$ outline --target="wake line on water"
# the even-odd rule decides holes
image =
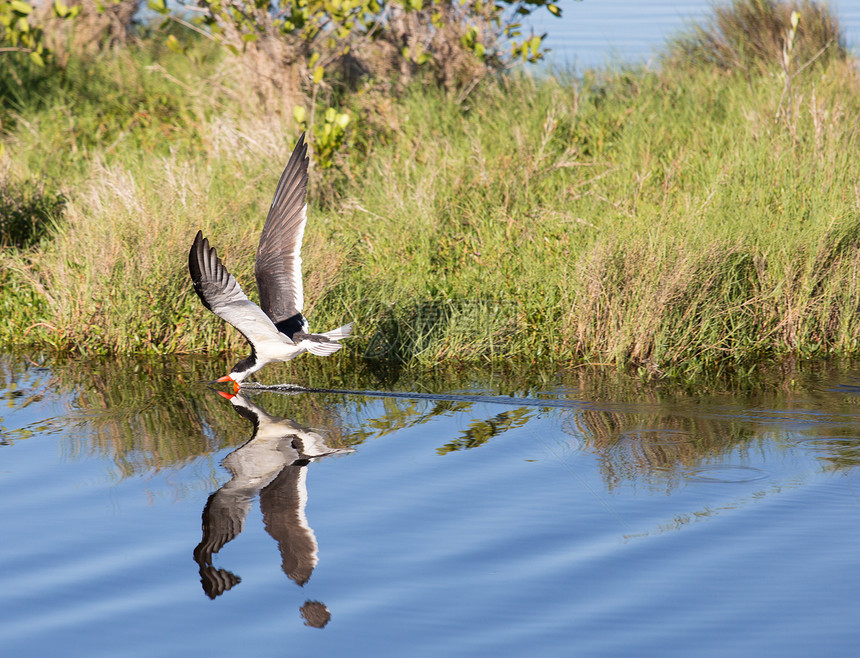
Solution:
[[[242,386],[242,389],[290,394],[303,393],[329,393],[405,399],[419,399],[437,401],[460,401],[518,406],[551,407],[572,409],[588,409],[592,406],[583,402],[560,400],[543,400],[531,398],[521,398],[502,396],[461,395],[406,392],[393,392],[305,387],[291,384],[269,385],[250,383]],[[589,485],[587,481],[578,474],[575,469],[530,427],[532,433],[559,462],[591,493],[600,504],[626,528],[630,530],[630,526],[622,516]]]
[[[393,392],[341,389],[312,388],[289,384],[273,385],[265,385],[249,383],[241,388],[287,394],[314,392],[408,399],[418,399],[438,401],[462,401],[482,403],[500,404],[520,407],[525,406],[585,409],[591,407],[586,403],[561,400],[546,400],[500,396],[463,395],[404,392]],[[529,428],[533,434],[545,447],[595,498],[602,506],[626,528],[630,530],[630,526],[622,516],[587,483],[566,460],[561,457],[549,444]]]
[[[556,407],[554,408],[581,409],[590,408],[587,404],[575,401],[497,396],[442,394],[407,392],[394,392],[363,390],[318,388],[289,384],[266,385],[251,383],[242,385],[242,390],[249,390],[273,392],[288,394],[305,393],[329,393],[370,397],[396,398],[403,399],[418,399],[436,401],[458,401],[497,404],[512,406]]]

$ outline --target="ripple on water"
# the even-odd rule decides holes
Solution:
[[[846,447],[853,448],[860,447],[860,436],[843,436],[820,435],[816,436],[807,436],[798,438],[793,441],[795,445],[806,447],[815,450],[820,450],[829,451],[834,448],[839,447]]]
[[[709,465],[684,470],[681,476],[690,481],[728,483],[734,484],[751,482],[767,478],[768,473],[758,468],[740,465]]]

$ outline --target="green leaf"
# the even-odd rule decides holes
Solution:
[[[160,14],[168,14],[168,9],[166,4],[166,0],[148,0],[148,7]]]
[[[183,55],[183,49],[178,40],[175,36],[171,34],[167,37],[166,42],[167,47],[172,51]]]
[[[68,16],[70,12],[68,6],[64,4],[61,0],[55,0],[53,7],[54,14],[60,18],[64,18]]]
[[[557,5],[553,4],[548,4],[547,7],[550,12],[551,13],[559,18],[562,14],[561,10]]]
[[[45,63],[40,53],[36,51],[33,51],[29,53],[30,58],[37,66],[44,67]]]
[[[324,69],[320,64],[314,69],[313,76],[313,83],[318,84],[322,81],[324,74]]]
[[[304,126],[307,116],[306,110],[301,105],[295,105],[293,108],[293,116],[297,124]]]
[[[9,7],[15,12],[21,15],[29,15],[33,11],[33,7],[28,3],[21,0],[11,0],[9,3]]]

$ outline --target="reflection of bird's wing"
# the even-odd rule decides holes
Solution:
[[[262,232],[256,256],[255,272],[262,309],[281,330],[291,336],[297,330],[306,330],[301,313],[303,306],[303,288],[300,253],[307,218],[306,193],[308,177],[307,173],[308,167],[307,148],[302,134],[280,179]]]
[[[205,307],[240,331],[256,350],[264,343],[274,342],[279,344],[292,343],[279,332],[266,314],[248,299],[237,282],[220,260],[215,249],[209,245],[208,239],[204,238],[199,230],[189,253],[189,269],[195,290]]]
[[[282,559],[282,569],[287,576],[301,586],[308,581],[318,561],[317,553],[318,545],[313,531],[308,524],[305,514],[307,495],[306,483],[307,461],[301,460],[284,468],[272,482],[260,492],[260,505],[266,530],[278,543]]]
[[[203,538],[194,551],[194,558],[198,565],[203,588],[208,597],[214,599],[242,581],[239,577],[227,570],[214,568],[211,557],[242,531],[245,519],[250,508],[250,499],[235,491],[226,491],[222,488],[211,495],[203,511]]]
[[[210,565],[200,565],[199,573],[204,591],[210,599],[214,599],[242,581],[240,577],[225,569],[218,569]]]
[[[211,556],[219,551],[227,543],[232,540],[243,531],[245,519],[251,507],[251,499],[243,490],[235,490],[228,488],[229,483],[209,497],[203,512],[203,537],[201,542],[195,550],[195,559],[199,554],[202,559],[211,562]]]

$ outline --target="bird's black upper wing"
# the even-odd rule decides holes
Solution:
[[[288,340],[281,334],[263,311],[248,299],[233,276],[229,272],[218,257],[215,249],[210,246],[208,241],[199,230],[189,253],[189,269],[195,290],[205,307],[240,331],[245,337],[258,351],[266,343],[275,342],[281,344]]]
[[[307,218],[306,194],[308,177],[307,145],[302,134],[280,179],[262,233],[256,256],[255,271],[262,311],[277,325],[301,313],[303,306],[303,288],[300,252]],[[286,333],[290,334],[300,327],[301,319],[299,315],[298,325]]]

